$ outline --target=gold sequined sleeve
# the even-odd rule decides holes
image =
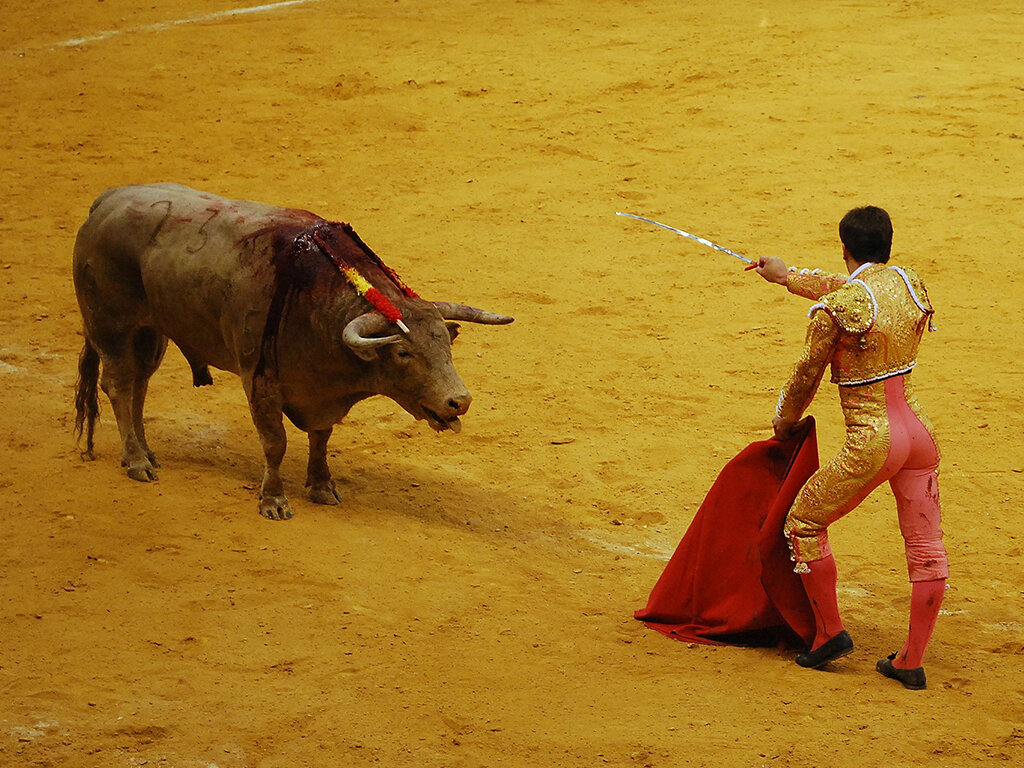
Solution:
[[[841,331],[826,311],[815,311],[808,327],[803,352],[780,396],[777,409],[777,416],[792,422],[798,421],[813,399],[825,370],[829,363],[839,342]]]
[[[790,268],[787,277],[787,289],[793,294],[814,300],[818,300],[823,296],[843,286],[847,281],[847,276],[836,274],[827,273],[820,270],[811,270]]]

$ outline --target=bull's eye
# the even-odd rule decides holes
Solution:
[[[407,349],[401,349],[396,352],[397,358],[407,359],[412,357],[412,353]]]

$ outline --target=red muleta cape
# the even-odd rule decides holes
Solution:
[[[809,646],[814,637],[814,617],[799,576],[795,573],[783,532],[784,519],[800,488],[819,466],[814,420],[809,417],[803,429],[787,442],[773,439],[752,443],[723,468],[650,595],[646,608],[635,613],[647,626],[679,640],[709,644],[770,645],[796,648]]]

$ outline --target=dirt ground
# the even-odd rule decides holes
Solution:
[[[310,766],[981,766],[1024,763],[1024,583],[1019,522],[1024,499],[1024,418],[1020,407],[1024,125],[1024,12],[1018,0],[626,2],[622,0],[297,1],[237,14],[260,0],[9,0],[0,26],[3,204],[0,214],[0,508],[6,509],[0,602],[0,766],[212,768]],[[216,386],[196,390],[176,349],[153,380],[148,408],[149,439],[164,465],[158,483],[133,483],[120,469],[117,430],[105,401],[94,462],[81,462],[71,431],[72,394],[81,334],[69,263],[75,233],[95,196],[110,185],[173,180],[223,195],[311,209],[354,228],[420,294],[516,315],[512,327],[466,326],[455,348],[457,366],[476,398],[461,435],[436,435],[386,399],[363,403],[334,434],[331,456],[345,502],[331,509],[304,497],[305,443],[294,428],[284,470],[296,517],[273,523],[256,514],[262,458],[238,380],[214,371]],[[916,388],[942,439],[944,527],[954,575],[926,662],[929,690],[914,693],[876,675],[874,662],[903,643],[910,597],[892,499],[882,490],[833,529],[845,621],[858,650],[825,673],[798,669],[787,652],[674,643],[632,620],[722,465],[748,442],[767,436],[776,398],[802,343],[808,304],[742,270],[740,262],[614,212],[645,214],[749,253],[841,271],[836,222],[848,208],[870,202],[888,208],[896,224],[895,257],[926,276],[940,329],[923,344]],[[813,406],[823,456],[839,447],[842,425],[833,387],[825,385]]]

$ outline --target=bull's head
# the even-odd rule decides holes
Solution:
[[[377,391],[393,399],[417,419],[424,419],[437,431],[452,430],[456,432],[461,430],[460,416],[467,412],[472,398],[455,369],[451,354],[451,345],[458,333],[458,321],[488,324],[507,324],[513,322],[513,317],[493,313],[465,305],[414,299],[402,304],[403,318],[409,329],[409,333],[394,333],[395,327],[382,315],[375,311],[358,316],[347,324],[343,333],[343,341],[358,357],[373,364]]]

